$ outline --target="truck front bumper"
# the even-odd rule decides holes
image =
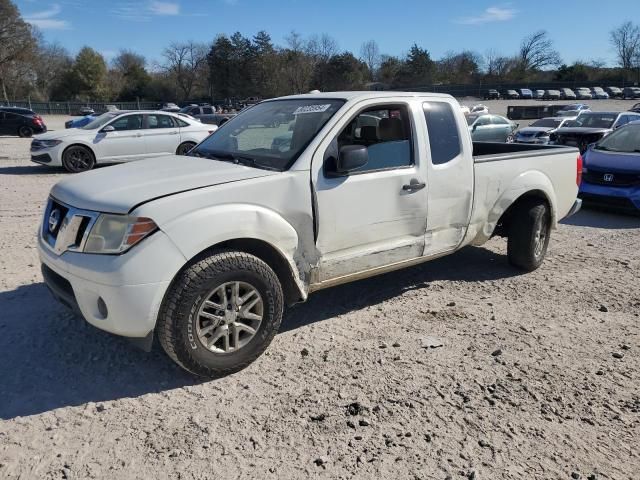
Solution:
[[[169,239],[161,232],[157,232],[123,255],[99,255],[74,252],[66,252],[58,256],[39,237],[38,246],[44,280],[54,297],[83,317],[89,323],[98,328],[120,336],[140,338],[146,337],[154,330],[162,299],[173,277],[186,261]]]

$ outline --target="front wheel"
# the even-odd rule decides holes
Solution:
[[[62,163],[65,169],[71,173],[78,173],[90,170],[95,166],[95,158],[92,152],[87,147],[76,145],[68,148],[63,154]]]
[[[514,135],[513,134],[509,134],[506,138],[506,143],[514,143],[515,139]]]
[[[542,263],[546,254],[550,237],[551,225],[551,216],[548,206],[543,200],[533,199],[524,202],[513,215],[508,231],[508,244],[507,249],[509,262],[518,268],[528,271],[532,271],[538,268]]]
[[[284,305],[282,287],[276,274],[265,262],[252,255],[235,251],[219,251],[206,256],[183,270],[174,281],[166,296],[158,318],[157,331],[160,342],[166,353],[178,364],[191,373],[205,377],[218,377],[234,373],[246,367],[260,356],[266,349],[279,329]]]

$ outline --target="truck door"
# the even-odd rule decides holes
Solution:
[[[425,171],[420,159],[416,125],[410,104],[405,102],[383,103],[378,99],[366,102],[359,110],[348,113],[330,134],[325,148],[319,148],[314,157],[314,184],[316,200],[317,237],[316,244],[320,255],[318,281],[325,281],[420,257],[424,248],[424,234],[426,226],[427,198]],[[338,173],[336,166],[338,157],[348,150],[364,147],[369,161],[353,171]]]
[[[453,250],[460,244],[465,234],[470,218],[473,202],[474,171],[472,146],[463,116],[454,114],[454,105],[445,101],[433,101],[422,103],[430,153],[427,168],[427,180],[428,212],[424,255],[431,255]]]

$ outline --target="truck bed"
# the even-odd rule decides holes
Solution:
[[[509,143],[479,142],[473,142],[473,159],[477,163],[506,160],[518,158],[554,155],[573,151],[577,154],[579,149],[564,146]]]

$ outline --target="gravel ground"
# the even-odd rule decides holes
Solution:
[[[264,356],[242,372],[219,380],[201,382],[181,371],[157,347],[150,355],[136,350],[128,342],[92,328],[57,304],[42,285],[34,237],[48,190],[65,173],[28,163],[28,140],[0,136],[0,478],[18,479],[97,478],[207,479],[212,478],[296,478],[637,479],[640,471],[640,353],[639,218],[583,210],[553,233],[547,261],[535,273],[523,274],[507,266],[505,240],[493,239],[483,248],[467,247],[457,254],[413,268],[317,293],[306,303],[290,310],[277,337]],[[63,118],[46,118],[51,128],[60,128]]]

